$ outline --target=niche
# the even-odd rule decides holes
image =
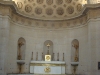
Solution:
[[[76,39],[75,38],[72,42],[71,55],[71,62],[79,62],[79,41]]]
[[[49,54],[50,56],[51,54],[51,61],[53,58],[53,42],[49,40],[47,40],[44,42],[43,51],[43,61],[45,57],[45,55]]]
[[[21,37],[21,38],[18,39],[18,43],[17,46],[18,44],[17,55],[17,60],[25,60],[25,53],[26,43],[25,39]]]

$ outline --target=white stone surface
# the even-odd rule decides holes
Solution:
[[[65,68],[66,66],[62,66],[62,65],[65,65],[65,62],[62,61],[31,61],[31,63],[30,63],[30,73],[34,73],[34,74],[65,74]],[[44,70],[46,67],[49,66],[51,70],[50,71],[49,73],[47,73]],[[38,64],[38,65],[35,65],[35,64]],[[32,63],[33,65],[31,65]],[[43,66],[42,64],[44,64]],[[41,65],[40,67],[39,65]],[[59,66],[57,66],[58,64]],[[52,65],[52,64],[54,64]],[[46,65],[48,65],[46,66]],[[54,65],[54,66],[53,66]]]

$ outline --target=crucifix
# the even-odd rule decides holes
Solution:
[[[49,50],[50,44],[49,43],[47,44],[48,50],[47,54],[49,54]]]

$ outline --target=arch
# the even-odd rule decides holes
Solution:
[[[17,52],[17,59],[20,60],[25,60],[25,55],[26,43],[25,39],[22,37],[21,36],[18,40],[17,47],[18,45],[17,49],[18,47]]]
[[[74,62],[78,62],[79,60],[79,41],[76,39],[74,39],[71,44],[72,44],[71,48],[72,46],[71,51],[71,61]]]
[[[44,42],[43,51],[43,61],[45,57],[45,55],[47,55],[48,54],[52,56],[51,58],[53,61],[53,42],[51,40],[47,40]]]

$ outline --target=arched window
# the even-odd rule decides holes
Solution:
[[[18,45],[17,43],[18,47],[17,54],[17,59],[20,60],[24,60],[25,58],[25,53],[26,43],[25,39],[21,37],[21,38],[18,39]]]
[[[43,58],[46,57],[44,56],[48,54],[52,56],[51,58],[53,59],[53,42],[49,40],[47,40],[44,42],[43,51]],[[43,60],[44,60],[44,59],[43,59]]]
[[[71,62],[78,62],[79,60],[79,41],[76,39],[75,38],[72,42],[72,46],[71,55]]]

